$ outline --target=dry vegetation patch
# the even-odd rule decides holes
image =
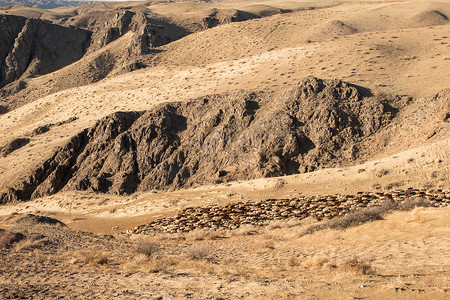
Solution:
[[[312,225],[302,232],[301,231],[300,236],[308,235],[320,230],[329,229],[344,230],[348,228],[379,220],[383,220],[386,215],[395,211],[406,211],[411,210],[417,207],[431,207],[434,205],[429,201],[419,197],[411,197],[401,203],[391,200],[385,200],[379,205],[359,209],[330,220],[328,220],[320,224]]]
[[[188,247],[184,250],[184,254],[190,259],[195,260],[203,260],[212,261],[214,258],[214,252],[212,248],[210,246],[203,244],[196,243]]]
[[[100,265],[106,265],[110,260],[110,256],[112,255],[106,251],[99,249],[95,249],[97,250],[91,249],[93,250],[80,250],[73,252],[72,257],[73,258],[69,261],[73,264],[85,264],[93,266]]]
[[[358,257],[354,257],[348,260],[347,260],[342,264],[341,268],[346,271],[348,272],[352,272],[358,274],[367,275],[371,275],[375,274],[375,270],[372,266],[370,262],[360,259],[356,258]]]
[[[149,237],[139,237],[135,242],[135,249],[136,253],[141,254],[142,254],[149,257],[157,253],[160,249],[160,244],[154,241]]]

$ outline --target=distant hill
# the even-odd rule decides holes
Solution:
[[[72,7],[99,2],[97,1],[77,1],[55,0],[0,0],[0,6],[20,5],[24,5],[32,7],[46,9],[50,9],[63,6]]]

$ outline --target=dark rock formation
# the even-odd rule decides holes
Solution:
[[[98,121],[96,125],[72,138],[68,144],[59,150],[16,189],[11,189],[0,197],[2,202],[18,199],[23,200],[49,195],[62,190],[86,190],[105,193],[126,194],[154,189],[177,188],[217,182],[294,174],[351,162],[358,158],[358,145],[364,139],[386,126],[395,115],[395,109],[386,104],[371,98],[362,98],[356,88],[337,80],[322,80],[308,77],[296,87],[281,95],[243,92],[225,95],[215,95],[183,103],[168,103],[146,112],[118,112]]]
[[[64,223],[56,219],[50,217],[37,215],[31,214],[27,214],[27,215],[22,217],[15,222],[17,224],[28,224],[26,225],[40,224],[53,225],[66,226]]]
[[[18,35],[21,31],[26,21],[26,18],[16,16],[0,15],[0,70],[4,70],[5,61],[9,54],[13,50],[15,40]],[[4,82],[3,77],[3,72],[0,72],[0,87],[4,85],[3,82]]]
[[[92,32],[92,37],[88,52],[93,52],[116,40],[130,31],[133,35],[131,45],[124,45],[132,55],[139,55],[146,54],[150,48],[157,47],[186,36],[189,32],[165,20],[154,18],[143,12],[136,12],[124,9],[111,9],[99,14],[99,11],[93,9],[89,10],[87,6],[85,11],[81,10],[79,15],[66,19],[59,20],[58,23],[62,25],[86,29]]]
[[[2,33],[2,46],[0,50],[0,55],[2,59],[0,87],[19,79],[25,72],[28,75],[41,75],[54,71],[79,59],[83,56],[90,39],[90,33],[84,30],[75,28],[71,28],[55,25],[36,19],[26,19],[21,17],[11,16],[0,16],[0,30]]]
[[[5,145],[1,147],[0,148],[0,157],[4,157],[11,153],[12,152],[24,146],[30,142],[30,139],[26,138],[17,138],[15,139],[14,139]]]
[[[260,18],[261,16],[256,15],[252,13],[244,11],[232,9],[224,9],[222,10],[214,9],[213,12],[203,19],[203,24],[201,24],[201,28],[204,29],[212,28],[222,24],[225,24],[235,22],[240,22],[256,18]]]

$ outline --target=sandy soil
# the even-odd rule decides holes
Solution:
[[[378,299],[446,299],[450,290],[449,281],[449,238],[448,231],[450,212],[448,208],[433,209],[418,208],[408,212],[397,212],[379,221],[343,230],[325,230],[299,238],[299,233],[309,226],[306,219],[302,224],[288,223],[278,223],[265,229],[257,228],[247,228],[232,232],[196,233],[175,236],[157,235],[136,243],[136,237],[125,237],[99,236],[48,225],[14,225],[9,230],[18,231],[26,229],[28,239],[13,245],[12,249],[0,249],[0,269],[3,273],[0,283],[0,294],[3,299],[10,299],[19,297],[38,299],[58,298],[105,299],[113,297],[119,299],[170,299],[176,298],[211,299],[259,299],[263,298],[280,299],[323,299],[331,297],[335,299],[363,298]],[[356,267],[349,267],[348,260],[358,260]],[[150,249],[151,256],[142,255],[142,249]]]

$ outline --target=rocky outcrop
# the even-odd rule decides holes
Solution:
[[[0,31],[6,32],[4,47],[2,47],[0,55],[4,56],[3,64],[2,66],[0,87],[19,79],[25,72],[28,75],[39,75],[49,73],[69,64],[79,59],[83,56],[90,39],[90,33],[84,30],[75,28],[71,28],[55,25],[36,19],[25,19],[20,17],[6,16],[0,16]]]
[[[235,22],[240,22],[256,18],[260,18],[261,16],[256,15],[250,12],[232,9],[214,9],[207,17],[203,18],[201,26],[202,30],[215,27],[219,25],[224,24]]]
[[[24,146],[30,142],[30,139],[26,138],[16,138],[6,144],[0,147],[0,157],[4,157],[16,150],[19,149]]]
[[[96,125],[80,133],[65,146],[59,150],[16,189],[7,191],[2,197],[4,202],[14,199],[24,200],[52,194],[62,190],[86,190],[105,193],[124,194],[155,189],[179,188],[202,184],[294,174],[354,161],[358,158],[358,146],[364,139],[386,126],[395,115],[396,110],[387,104],[370,98],[363,98],[356,88],[338,80],[322,80],[308,77],[296,87],[281,95],[243,92],[225,95],[215,95],[183,103],[168,103],[146,112],[119,112],[98,121]]]
[[[4,70],[5,61],[9,54],[12,50],[14,46],[14,42],[16,38],[21,31],[26,21],[26,18],[16,16],[0,15],[0,70]],[[3,82],[4,82],[3,77],[3,72],[0,72],[0,87],[4,85]]]
[[[92,38],[87,52],[90,53],[98,50],[128,33],[133,34],[132,41],[129,45],[124,45],[128,50],[129,54],[137,56],[148,53],[149,49],[163,45],[180,38],[186,36],[189,32],[165,20],[154,18],[143,12],[137,12],[125,9],[109,9],[100,14],[96,9],[86,10],[81,9],[79,15],[66,19],[59,20],[58,23],[67,26],[73,26],[91,31],[92,33]]]

